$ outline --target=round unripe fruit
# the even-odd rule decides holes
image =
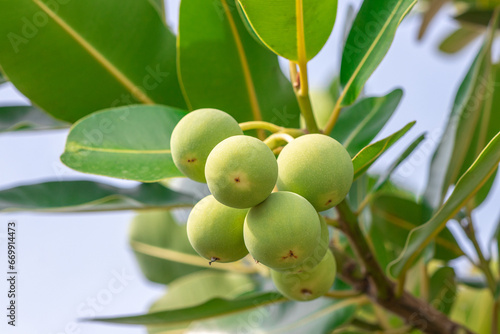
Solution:
[[[328,250],[324,257],[318,265],[309,271],[304,271],[297,273],[284,272],[271,270],[271,277],[278,291],[291,300],[302,301],[307,301],[315,299],[322,296],[329,291],[334,282],[336,274],[336,263],[332,253]]]
[[[194,207],[189,216],[187,224],[187,233],[190,243],[199,255],[213,262],[217,261],[223,263],[236,261],[247,255],[248,251],[245,246],[243,236],[243,228],[245,217],[248,211],[247,209],[237,209],[228,207],[220,203],[210,194],[197,203]]]
[[[177,168],[185,175],[192,180],[200,182],[206,182],[204,171],[207,157],[213,148],[221,141],[229,137],[244,134],[235,119],[225,112],[215,109],[200,109],[191,112],[182,118],[172,132],[170,145],[173,160]]]
[[[321,237],[321,229],[318,215],[310,203],[299,195],[289,192],[277,192],[271,194],[264,202],[250,209],[245,220],[244,229],[244,239],[246,247],[255,260],[273,269],[282,270],[298,266],[312,255]]]
[[[322,216],[318,214],[320,222],[321,232],[320,238],[311,256],[305,260],[302,264],[296,267],[289,269],[281,270],[292,273],[296,273],[305,271],[309,271],[320,263],[324,257],[329,247],[329,243],[330,239],[328,227],[325,220]]]
[[[253,137],[241,135],[228,138],[224,140],[215,147],[210,154],[207,160],[205,171],[208,187],[215,198],[221,203],[234,208],[250,208],[264,201],[271,193],[276,183],[278,172],[278,168],[275,156],[268,146],[261,141]]]
[[[348,153],[342,145],[332,138],[322,134],[310,134],[299,137],[284,147],[278,158],[279,174],[277,185],[279,190],[294,192],[304,197],[314,206],[317,211],[323,211],[332,208],[343,200],[347,194],[352,184],[354,171],[352,161]]]

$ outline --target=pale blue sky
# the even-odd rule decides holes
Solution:
[[[127,231],[132,212],[114,212],[110,213],[69,214],[4,213],[0,215],[0,233],[4,233],[7,220],[13,219],[19,223],[19,320],[20,326],[14,330],[7,328],[3,319],[0,325],[1,333],[23,333],[42,334],[71,333],[72,322],[91,307],[94,298],[102,300],[95,306],[98,316],[125,314],[143,311],[162,291],[162,287],[148,282],[143,277],[127,244]],[[442,37],[456,26],[447,13],[441,13],[422,43],[415,39],[420,18],[412,16],[405,20],[388,55],[368,83],[366,89],[369,95],[385,94],[397,87],[403,87],[405,92],[403,103],[379,136],[386,136],[412,120],[417,120],[417,125],[398,147],[384,156],[384,161],[375,165],[373,171],[383,170],[404,146],[424,131],[432,132],[443,126],[459,83],[476,52],[479,43],[456,55],[450,56],[438,53],[437,46]],[[0,134],[0,188],[22,183],[32,183],[52,179],[95,179],[119,185],[130,185],[134,183],[80,174],[68,169],[59,162],[67,131],[31,132]],[[346,7],[342,1],[335,32],[324,49],[310,64],[311,84],[317,89],[324,87],[339,65],[339,37]],[[497,220],[499,215],[500,182],[497,181],[489,199],[477,213],[481,242],[485,243],[492,231],[492,222]],[[398,174],[396,181],[401,182],[418,191],[422,190],[426,180],[430,153],[421,151],[422,155],[409,175]],[[116,333],[145,333],[141,327],[112,327],[96,324],[79,324],[77,333],[101,334]],[[27,102],[9,83],[0,87],[0,106]],[[109,294],[109,284],[114,284],[115,273],[124,270],[132,276],[122,291]],[[175,13],[179,0],[169,0],[167,9],[169,23],[176,24]],[[0,305],[4,304],[4,280],[0,284]],[[6,257],[0,251],[0,263]]]

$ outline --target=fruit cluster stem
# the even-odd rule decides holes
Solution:
[[[461,325],[454,322],[444,314],[434,309],[431,305],[403,290],[400,295],[396,295],[396,284],[387,277],[375,258],[360,228],[358,219],[344,200],[337,207],[339,218],[339,226],[348,238],[351,246],[357,258],[357,262],[337,248],[333,243],[330,247],[338,263],[340,277],[358,291],[365,294],[375,303],[405,320],[410,327],[416,328],[426,333],[437,334],[444,334],[463,333],[472,334],[473,332]]]
[[[290,74],[294,89],[297,99],[301,113],[305,121],[307,129],[310,133],[318,133],[320,132],[315,119],[313,111],[312,105],[309,94],[309,89],[307,71],[307,62],[298,64],[299,68],[299,73],[297,73],[297,64],[290,61]]]

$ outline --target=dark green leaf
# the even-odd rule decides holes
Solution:
[[[395,277],[397,277],[405,272],[421,254],[423,250],[445,227],[447,222],[471,199],[490,177],[497,168],[500,161],[500,132],[489,143],[466,173],[461,177],[452,193],[445,203],[429,221],[417,228],[413,229],[407,239],[405,247],[399,257],[391,264],[390,273]]]
[[[208,107],[217,108],[229,113],[240,122],[260,119],[288,127],[298,127],[300,119],[298,105],[291,84],[284,76],[280,69],[276,55],[260,44],[250,35],[242,22],[234,0],[219,0],[215,1],[197,0],[181,1],[178,44],[179,71],[183,88],[190,109]]]
[[[364,85],[373,72],[380,63],[389,49],[396,32],[397,27],[416,2],[416,0],[396,0],[392,1],[380,0],[364,0],[354,22],[348,37],[343,51],[340,78],[341,83],[344,88],[340,100],[340,106],[346,106],[351,104],[356,100]]]
[[[88,181],[55,181],[36,184],[20,186],[0,191],[0,211],[36,211],[59,212],[79,212],[121,210],[132,210],[156,208],[170,208],[191,206],[196,202],[194,198],[171,190],[159,184],[143,184],[130,188],[120,188],[100,183]]]
[[[157,325],[167,325],[182,324],[188,322],[222,316],[228,314],[240,312],[257,307],[281,302],[285,300],[281,295],[273,292],[267,292],[248,295],[231,300],[216,298],[199,305],[180,309],[164,311],[141,315],[113,318],[102,318],[92,319],[95,321],[128,324]]]
[[[188,241],[185,225],[179,225],[175,220],[169,211],[148,211],[138,214],[134,219],[130,228],[130,243],[139,264],[145,276],[151,281],[163,284],[168,284],[174,280],[185,275],[208,268],[208,261],[198,256]],[[158,255],[165,255],[162,259]]]
[[[470,9],[455,17],[457,21],[464,23],[472,24],[485,27],[488,26],[493,15],[493,9]]]
[[[483,137],[482,148],[473,143],[477,131],[484,131],[478,127],[482,107],[485,102],[493,94],[486,94],[488,85],[491,68],[490,51],[493,36],[490,34],[475,60],[458,90],[452,110],[445,131],[432,159],[430,173],[424,196],[426,202],[434,209],[440,206],[449,187],[454,184],[475,159],[487,142]]]
[[[429,301],[432,306],[439,311],[445,314],[449,314],[455,300],[457,292],[457,285],[455,279],[455,272],[453,268],[449,267],[443,267],[436,270],[430,279]]]
[[[410,199],[391,194],[381,194],[376,196],[371,205],[371,209],[373,214],[373,220],[372,227],[376,227],[380,232],[379,237],[383,237],[388,248],[387,252],[390,254],[391,260],[394,260],[398,253],[404,248],[406,239],[411,230],[425,223],[426,210],[422,204]],[[435,237],[435,258],[446,261],[456,258],[464,254],[458,245],[454,237],[448,229],[444,229]]]
[[[330,136],[342,143],[352,157],[353,157],[362,149],[370,143],[383,128],[396,109],[400,102],[403,94],[402,90],[396,89],[385,96],[364,98],[352,106],[342,111],[337,122],[335,127],[331,133]]]
[[[256,282],[248,275],[207,270],[193,273],[179,278],[168,285],[167,292],[150,307],[149,312],[154,312],[184,308],[201,304],[215,298],[235,298],[245,293],[253,291],[256,287]],[[148,334],[161,333],[166,331],[172,329],[172,326],[163,327],[153,326],[148,327]],[[187,325],[182,326],[186,329]]]
[[[33,106],[9,106],[5,107],[0,107],[0,132],[18,131],[25,130],[42,130],[66,128],[69,127],[69,123],[62,122],[55,119],[50,116],[43,111]]]
[[[61,161],[70,168],[82,172],[145,182],[155,182],[167,178],[183,176],[173,163],[170,148],[170,136],[176,124],[186,113],[178,109],[165,106],[152,106],[136,105],[105,110],[93,113],[73,125],[67,138],[65,151],[61,157]]]
[[[410,122],[400,130],[387,137],[364,148],[353,158],[354,172],[354,179],[358,178],[361,175],[386,151],[395,143],[405,134],[412,128],[415,122]]]
[[[310,60],[318,54],[330,36],[335,22],[337,9],[337,0],[326,0],[318,2],[317,0],[299,0],[282,2],[263,0],[239,0],[247,18],[258,36],[269,48],[277,54],[296,63]],[[296,10],[300,4],[303,10]]]
[[[168,30],[158,12],[149,0],[124,1],[116,0],[60,1],[22,0],[16,1],[0,0],[0,50],[0,63],[4,72],[18,89],[35,104],[56,117],[71,122],[99,109],[137,103],[164,104],[185,108],[185,103],[181,93],[176,74],[175,36]]]

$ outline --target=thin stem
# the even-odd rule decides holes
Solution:
[[[328,225],[329,225],[335,228],[339,228],[339,221],[335,219],[324,216],[323,217],[324,219],[327,224]]]
[[[265,144],[272,150],[282,145],[283,142],[289,143],[293,141],[294,137],[290,136],[289,134],[283,133],[274,133],[266,139],[264,141]]]
[[[340,290],[336,291],[330,291],[328,292],[323,296],[336,299],[341,299],[355,297],[360,295],[362,294],[358,291],[354,290]]]
[[[239,124],[240,128],[244,131],[253,130],[257,129],[266,130],[272,133],[282,132],[290,135],[293,137],[299,137],[305,133],[299,129],[287,128],[276,125],[275,124],[263,121],[250,121],[248,122],[244,122]]]
[[[358,206],[358,207],[355,213],[356,216],[359,216],[364,209],[371,201],[374,197],[375,196],[371,193],[369,194],[368,194]]]
[[[466,224],[460,224],[469,239],[472,243],[478,257],[479,263],[474,263],[483,273],[486,278],[489,288],[493,295],[495,294],[496,286],[496,282],[493,274],[490,267],[489,262],[485,257],[479,244],[476,235],[473,223],[471,212],[468,207],[465,222],[466,220]]]
[[[337,100],[331,115],[327,122],[323,131],[324,134],[329,135],[333,129],[339,117],[341,110],[342,109],[341,104],[343,98],[343,94],[342,96]]]
[[[429,283],[429,278],[427,265],[425,261],[421,261],[420,273],[421,289],[420,294],[422,299],[426,301],[429,301],[429,293],[430,295],[429,288],[430,290]]]
[[[307,63],[299,63],[299,72],[297,77],[296,64],[291,64],[290,69],[290,75],[301,113],[305,121],[307,129],[311,133],[319,133],[319,129],[316,122],[313,112],[312,106],[309,94],[308,78],[307,73]]]

